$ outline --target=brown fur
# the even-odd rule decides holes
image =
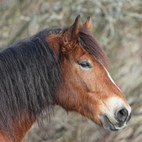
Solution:
[[[58,34],[52,34],[46,38],[46,39],[50,45],[54,50],[57,56],[61,63],[61,67],[62,79],[57,92],[56,97],[57,102],[56,104],[61,106],[67,111],[75,111],[88,118],[101,126],[100,116],[102,112],[100,108],[105,103],[106,99],[111,98],[109,97],[117,96],[123,100],[127,104],[126,100],[121,92],[110,80],[104,68],[107,67],[108,60],[103,50],[100,46],[95,38],[91,34],[89,31],[91,30],[91,22],[88,18],[86,22],[82,27],[78,16],[74,24],[69,28]],[[25,120],[23,115],[23,120],[17,124],[17,128],[14,128],[14,133],[17,139],[13,142],[21,142],[24,136],[31,126],[34,121],[30,122],[30,123]],[[78,62],[88,60],[92,65],[92,69],[86,71],[82,70],[78,64]],[[11,142],[7,140],[4,141],[2,137],[0,137],[2,139],[1,142]],[[1,136],[3,135],[1,132]]]
[[[23,116],[20,122],[18,122],[16,126],[14,123],[14,127],[12,126],[11,126],[13,130],[13,136],[10,136],[2,132],[0,132],[0,142],[21,142],[28,131],[31,127],[33,125],[34,121],[35,120],[31,119],[33,121],[27,121],[27,120],[24,115]]]
[[[66,47],[66,49],[62,50],[63,54],[61,68],[62,66],[63,81],[60,86],[59,92],[58,92],[57,96],[58,104],[60,105],[68,111],[76,111],[94,121],[99,124],[101,124],[99,117],[101,113],[100,110],[101,105],[105,103],[105,100],[111,97],[116,96],[117,96],[123,99],[127,106],[127,103],[123,95],[117,87],[112,83],[108,77],[106,72],[103,66],[107,68],[108,66],[108,60],[103,50],[100,46],[96,39],[89,33],[87,25],[84,25],[79,31],[77,39],[70,40],[70,36],[66,35],[69,34],[69,30],[72,34],[72,27],[66,31],[62,34],[58,36],[58,41],[62,48]],[[87,73],[88,72],[83,71],[78,67],[77,63],[79,60],[83,60],[85,59],[90,60],[93,65],[93,69]],[[47,38],[48,41],[51,42],[51,38]],[[66,36],[66,41],[64,41],[64,36]],[[53,48],[56,46],[52,44]]]

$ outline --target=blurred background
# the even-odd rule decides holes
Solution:
[[[16,41],[30,36],[45,28],[70,26],[73,22],[76,16],[79,14],[81,15],[82,23],[85,22],[87,16],[91,16],[93,24],[93,29],[92,31],[103,47],[109,57],[110,61],[111,74],[124,93],[133,110],[132,118],[128,126],[124,129],[118,132],[110,132],[101,128],[86,118],[83,117],[76,113],[72,113],[68,115],[66,113],[62,108],[56,106],[54,115],[51,119],[51,121],[46,122],[47,128],[46,130],[41,129],[35,123],[25,138],[24,142],[129,142],[142,142],[142,0],[59,0],[0,0],[0,45],[1,51],[6,46]]]

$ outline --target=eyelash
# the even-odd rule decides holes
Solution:
[[[92,66],[88,61],[85,61],[78,63],[81,68],[87,70],[91,69],[92,67]]]

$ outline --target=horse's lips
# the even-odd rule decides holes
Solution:
[[[112,124],[112,123],[106,115],[103,115],[102,118],[102,123],[104,128],[112,131],[118,131],[120,129],[115,128],[114,124]]]

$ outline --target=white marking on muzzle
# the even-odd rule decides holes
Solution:
[[[110,74],[104,66],[103,66],[110,80],[119,90],[121,92],[120,88],[118,87],[112,78]],[[128,111],[128,114],[132,113],[131,112],[131,107],[130,106],[126,106],[124,103],[125,102],[121,100],[121,99],[117,97],[117,100],[118,102],[116,103],[123,102],[124,106],[125,106]],[[111,100],[114,100],[114,98],[111,98]],[[118,100],[119,99],[119,101]]]
[[[115,117],[115,112],[120,110],[124,108],[126,108],[128,112],[128,115],[130,115],[131,111],[131,107],[124,102],[123,99],[119,98],[121,97],[114,96],[116,97],[111,97],[104,101],[106,102],[103,102],[102,107],[102,114],[107,116],[109,120],[113,125],[114,123],[114,127],[117,129],[121,129],[125,127],[126,125],[126,121],[123,126],[119,127],[117,126],[118,122]],[[121,92],[120,88],[118,87],[114,81],[105,67],[103,66],[108,76],[108,77],[110,80],[119,90]]]
[[[131,111],[131,107],[126,105],[125,103],[121,98],[117,97],[112,97],[108,99],[104,102],[103,103],[102,109],[102,113],[107,116],[110,121],[114,124],[117,124],[118,122],[115,118],[115,112],[120,110],[124,108],[126,108],[128,112],[128,115],[130,115]],[[125,124],[121,127],[117,127],[118,130],[118,128],[120,129],[126,126],[126,124]]]

